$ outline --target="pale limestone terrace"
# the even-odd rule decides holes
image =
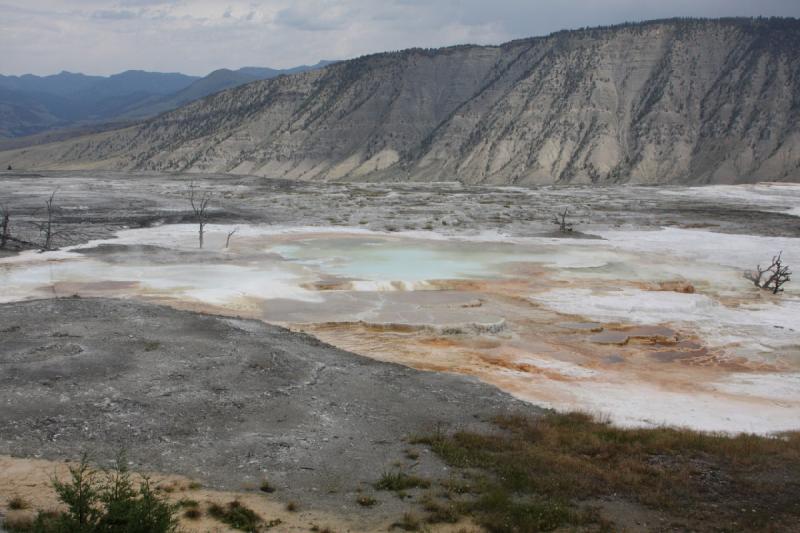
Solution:
[[[134,298],[181,308],[255,318],[301,330],[352,352],[421,369],[475,376],[534,404],[601,412],[624,424],[678,424],[707,429],[766,432],[794,428],[800,407],[795,385],[800,374],[798,344],[800,293],[791,283],[781,297],[767,295],[742,278],[742,271],[782,249],[788,263],[798,264],[800,221],[789,204],[799,190],[789,185],[727,188],[510,189],[439,184],[431,189],[381,185],[289,185],[230,177],[207,179],[201,185],[218,192],[214,224],[209,226],[205,250],[196,249],[196,226],[186,223],[185,177],[106,176],[97,178],[55,174],[35,179],[31,189],[15,188],[16,204],[36,206],[36,199],[60,182],[64,218],[104,237],[57,252],[26,252],[0,260],[3,301],[70,295]],[[568,237],[552,233],[551,213],[563,205],[574,206],[581,233]],[[152,226],[120,231],[106,211],[117,202],[114,216],[132,225],[131,208]],[[238,227],[229,248],[223,247],[229,230]],[[9,181],[22,186],[35,178],[17,177]],[[769,235],[769,228],[782,226],[782,235]]]

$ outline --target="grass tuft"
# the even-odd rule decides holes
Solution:
[[[183,516],[186,518],[192,520],[199,520],[202,516],[202,511],[197,507],[190,507],[185,510]]]
[[[421,500],[422,505],[424,510],[428,513],[425,519],[428,524],[449,523],[455,523],[459,520],[461,513],[456,504],[452,502],[442,502],[438,500],[430,494],[426,494]]]
[[[422,525],[421,520],[417,516],[412,513],[405,513],[400,521],[394,523],[390,526],[390,530],[396,529],[400,529],[406,531],[419,531]]]
[[[363,507],[371,507],[375,506],[378,502],[375,498],[367,495],[362,495],[357,498],[356,502]]]
[[[157,341],[146,341],[144,345],[144,350],[147,352],[151,352],[159,349],[161,345],[161,343]]]
[[[34,532],[36,524],[35,517],[27,513],[22,513],[20,514],[9,514],[2,523],[2,526],[11,533],[21,533]]]
[[[20,496],[15,496],[10,499],[9,500],[7,505],[9,510],[23,510],[29,508],[29,503]]]
[[[417,450],[413,449],[408,449],[404,451],[406,458],[410,460],[417,460],[419,457],[419,453]]]
[[[208,509],[208,514],[214,518],[230,526],[235,529],[255,533],[263,521],[260,516],[237,500],[233,500],[224,506],[215,503],[210,505]]]
[[[416,476],[407,474],[400,471],[383,473],[381,477],[373,486],[378,490],[402,491],[415,488],[428,488],[432,484],[429,480]]]
[[[180,507],[189,508],[195,508],[199,506],[199,502],[195,500],[186,498],[182,498],[177,502]]]

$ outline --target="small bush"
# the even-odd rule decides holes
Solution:
[[[298,504],[295,502],[291,501],[289,502],[288,502],[286,506],[286,510],[290,512],[297,512],[299,508]]]
[[[263,480],[259,486],[259,490],[266,493],[271,493],[275,492],[275,488],[266,480]]]

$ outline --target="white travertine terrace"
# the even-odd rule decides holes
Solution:
[[[741,271],[781,248],[788,263],[799,264],[800,239],[725,234],[696,229],[608,230],[597,232],[603,239],[586,240],[508,236],[496,232],[452,237],[425,231],[387,233],[351,228],[240,226],[230,249],[223,248],[229,226],[207,226],[206,249],[197,251],[194,225],[167,225],[154,228],[121,231],[116,238],[45,253],[27,252],[0,260],[1,301],[71,295],[139,298],[187,308],[254,317],[308,331],[327,341],[363,355],[429,369],[473,374],[526,400],[562,409],[579,409],[605,413],[618,423],[629,425],[675,424],[710,430],[768,432],[796,428],[800,416],[800,394],[796,386],[800,369],[800,291],[792,285],[778,298],[759,291],[741,277]],[[616,343],[637,325],[673,330],[686,346],[659,340],[662,332]],[[581,332],[580,320],[594,321],[611,332],[611,342],[594,341],[591,331]],[[678,280],[691,285],[694,293],[658,289],[657,284]],[[579,324],[570,330],[558,326],[568,321]]]

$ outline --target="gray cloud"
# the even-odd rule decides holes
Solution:
[[[488,44],[565,29],[675,16],[800,16],[800,0],[516,0],[214,0],[0,0],[0,73],[15,74],[30,72],[43,74],[67,70],[106,74],[133,68],[203,74],[220,67],[234,68],[246,65],[285,67],[327,59],[342,59],[373,52],[418,46],[432,47],[463,43]]]
[[[97,19],[114,20],[128,20],[137,18],[137,13],[129,10],[100,10],[92,13],[91,17]]]
[[[328,31],[345,29],[356,14],[352,10],[345,2],[329,2],[313,0],[301,3],[295,3],[288,7],[279,11],[273,21],[278,25],[305,31]]]

